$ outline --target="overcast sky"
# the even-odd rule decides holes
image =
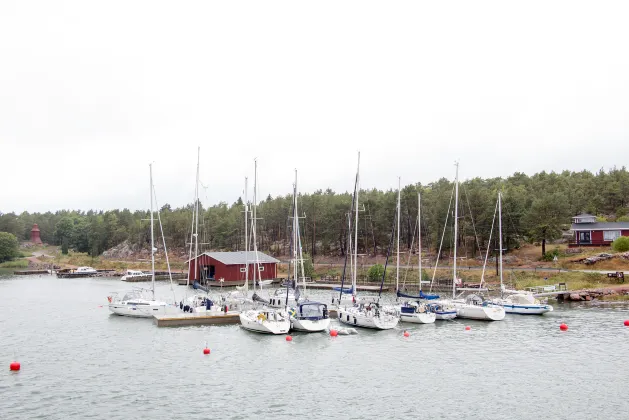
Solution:
[[[461,159],[461,178],[504,176],[520,171],[530,174],[543,170],[593,170],[625,165],[629,154],[629,56],[627,52],[629,7],[627,1],[407,1],[103,1],[0,1],[0,212],[75,209],[148,208],[149,163],[154,161],[154,179],[160,204],[183,205],[193,200],[197,145],[201,147],[201,180],[207,188],[200,196],[204,203],[233,202],[242,193],[244,177],[253,175],[253,159],[258,158],[261,195],[290,193],[294,167],[299,170],[300,191],[331,188],[337,191],[352,190],[358,149],[362,154],[362,188],[396,188],[398,175],[404,184],[454,177],[454,159]]]

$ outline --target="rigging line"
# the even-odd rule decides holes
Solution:
[[[170,283],[170,287],[173,294],[174,301],[176,306],[176,298],[173,286],[172,276],[166,244],[163,230],[163,226],[161,222],[161,217],[159,211],[157,211],[158,221],[163,242],[165,256],[169,275]],[[153,196],[155,200],[156,207],[160,208],[159,207],[156,195],[155,188],[153,184]],[[153,250],[150,251],[153,252]]]
[[[437,268],[441,253],[443,242],[445,236],[447,225],[448,219],[450,214],[450,210],[454,194],[455,186],[453,187],[449,203],[448,209],[446,213],[446,218],[444,223],[444,227],[442,235],[438,252],[436,258],[436,260],[430,285],[429,293],[432,293],[432,289],[436,273]]]
[[[466,201],[468,205],[468,209],[470,212],[470,218],[472,223],[474,234],[475,239],[478,249],[479,253],[481,253],[480,243],[479,242],[478,237],[475,226],[473,217],[469,200],[469,196],[468,196],[466,188],[465,183],[463,183],[463,188],[466,199]]]
[[[416,220],[415,227],[413,231],[411,246],[408,251],[408,256],[405,273],[402,286],[402,290],[404,290],[405,286],[406,279],[409,271],[411,256],[412,256],[412,252],[414,245],[415,236],[415,232],[418,226],[417,225],[417,218]],[[421,255],[418,257],[421,258]]]
[[[492,224],[488,241],[488,244],[485,258],[481,275],[481,280],[479,288],[480,289],[482,288],[484,281],[484,276],[488,259],[489,251],[491,247],[491,241],[497,213],[498,207],[498,202],[496,202],[496,205],[492,221]]]

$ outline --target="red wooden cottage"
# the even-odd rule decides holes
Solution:
[[[249,280],[253,278],[255,268],[257,265],[259,272],[259,276],[256,276],[256,280],[264,280],[277,278],[277,265],[280,261],[272,257],[261,252],[257,252],[257,258],[255,252],[251,251],[247,253],[243,251],[235,252],[206,252],[188,261],[189,273],[188,278],[191,283],[195,280],[207,281],[218,281],[222,279],[226,282],[239,282],[245,280],[247,261],[249,265]]]
[[[615,239],[621,236],[629,236],[629,222],[597,222],[596,216],[588,214],[581,214],[572,218],[572,222],[571,229],[574,233],[574,239],[570,242],[569,247],[592,246],[610,246]]]

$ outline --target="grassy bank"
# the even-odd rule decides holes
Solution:
[[[24,269],[28,268],[28,260],[24,259],[15,259],[17,260],[7,261],[0,263],[0,268],[7,268]]]

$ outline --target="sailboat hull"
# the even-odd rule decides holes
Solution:
[[[551,305],[541,305],[536,304],[530,305],[521,305],[503,304],[502,306],[507,314],[535,315],[542,315],[545,313],[554,311]]]
[[[277,335],[282,334],[288,334],[290,327],[290,322],[288,317],[273,320],[260,318],[260,311],[251,311],[241,312],[240,317],[241,327],[249,331],[260,333]]]
[[[167,304],[162,302],[151,302],[140,304],[124,303],[109,303],[109,310],[116,315],[141,318],[151,318],[156,315],[162,315],[166,313]]]
[[[400,321],[403,322],[421,324],[427,324],[434,323],[436,319],[436,313],[411,313],[413,314],[402,313],[400,316]]]
[[[398,323],[400,319],[395,316],[380,312],[376,315],[375,311],[368,311],[360,310],[357,308],[346,308],[340,309],[339,307],[338,314],[338,318],[340,322],[348,325],[366,328],[381,330],[393,329]]]
[[[319,332],[324,331],[328,329],[330,324],[330,319],[328,318],[312,320],[300,319],[295,318],[291,318],[291,329],[298,331],[307,332]]]
[[[500,306],[485,306],[469,304],[459,304],[457,307],[457,317],[467,319],[494,321],[499,321],[504,319],[506,313],[504,308]]]

